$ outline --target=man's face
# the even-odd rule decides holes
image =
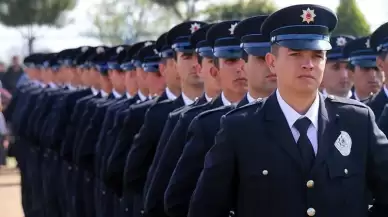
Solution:
[[[125,85],[128,93],[135,93],[138,89],[136,74],[136,70],[132,70],[130,71],[126,71],[125,74]]]
[[[260,57],[251,55],[248,55],[248,60],[245,64],[244,66],[244,70],[246,73],[248,78],[248,82],[251,87],[256,90],[262,92],[270,92],[274,91],[277,85],[277,79],[276,74],[272,73],[268,67],[265,61],[264,57]]]
[[[117,70],[110,70],[110,74],[109,72],[110,77],[113,87],[114,88],[119,91],[123,91],[125,88],[125,74],[120,72]]]
[[[18,56],[14,56],[13,58],[12,56],[12,65],[16,65],[14,66],[19,65],[19,57]]]
[[[165,80],[162,75],[158,72],[146,72],[148,73],[147,77],[146,82],[149,88],[151,94],[158,94],[158,95],[164,91],[166,86],[166,84]]]
[[[177,52],[177,57],[175,65],[176,66],[176,70],[179,74],[181,81],[182,82],[190,85],[201,86],[203,85],[203,83],[196,72],[196,68],[195,67],[197,63],[197,56],[192,53],[188,54],[180,52]]]
[[[201,65],[198,65],[197,67],[198,74],[202,81],[204,81],[208,87],[211,87],[215,89],[220,89],[219,84],[215,78],[211,76],[211,71],[212,67],[216,67],[214,65],[213,59],[211,58],[203,57],[201,61]]]
[[[322,81],[326,60],[326,51],[297,50],[293,50],[288,48],[279,46],[275,54],[271,53],[267,53],[266,57],[266,61],[272,72],[277,75],[277,85],[279,89],[283,89],[287,91],[292,91],[300,93],[308,94],[314,91],[317,91]]]
[[[382,71],[384,73],[384,77],[387,78],[388,78],[388,52],[385,52],[385,54],[382,54],[377,57],[376,60],[377,65],[380,71]]]
[[[215,67],[215,65],[212,69],[212,74],[214,75],[216,71],[218,76],[216,78],[220,85],[223,91],[228,90],[229,90],[235,93],[239,93],[243,94],[247,92],[247,77],[245,73],[242,69],[244,62],[242,59],[229,59],[219,58],[219,68]]]
[[[349,92],[353,84],[352,79],[350,76],[351,75],[348,70],[347,64],[349,64],[347,62],[335,61],[327,61],[324,73],[323,80],[324,87],[330,94],[334,94],[340,96],[346,96]]]
[[[169,87],[180,88],[181,84],[180,77],[178,72],[177,69],[174,64],[175,64],[174,59],[170,58],[168,58],[164,60],[164,62],[159,64],[160,71],[163,76],[164,76],[166,83]]]
[[[355,66],[353,74],[354,78],[354,82],[355,88],[358,92],[367,94],[368,93],[375,93],[379,91],[382,86],[383,81],[383,77],[384,77],[382,72],[376,68],[366,68],[358,66]]]
[[[141,88],[146,88],[148,87],[146,81],[148,74],[149,73],[143,72],[145,71],[141,68],[139,67],[136,68],[136,73],[137,83],[140,89]]]

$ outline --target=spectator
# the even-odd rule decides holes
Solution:
[[[19,57],[17,56],[13,56],[12,59],[12,63],[9,67],[7,71],[4,75],[1,80],[4,88],[8,90],[11,93],[15,92],[16,86],[19,80],[24,73],[22,68],[19,62]]]
[[[0,60],[0,79],[1,81],[6,71],[6,67],[4,63],[5,62],[1,62]]]

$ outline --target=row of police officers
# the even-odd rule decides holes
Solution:
[[[388,88],[383,84],[384,74],[388,72],[388,23],[381,26],[371,36],[358,38],[344,35],[330,36],[337,23],[337,16],[330,10],[319,5],[303,4],[284,8],[268,16],[261,15],[242,20],[230,20],[209,24],[198,21],[188,21],[178,24],[154,41],[144,41],[130,45],[90,47],[86,46],[54,53],[36,53],[25,58],[24,63],[29,81],[18,89],[5,113],[16,139],[11,152],[17,158],[22,180],[22,203],[26,217],[185,217],[260,216],[267,217],[335,216],[369,217],[388,217],[388,141],[384,133],[388,133]]]

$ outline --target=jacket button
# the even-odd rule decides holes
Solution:
[[[348,169],[344,169],[344,173],[347,174],[348,174]]]
[[[268,175],[268,170],[263,170],[262,173],[265,177],[266,176]]]
[[[315,216],[316,212],[314,208],[309,208],[307,211],[308,216]]]
[[[314,181],[313,180],[309,180],[306,184],[308,188],[313,188],[314,186]]]

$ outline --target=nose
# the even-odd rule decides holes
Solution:
[[[345,70],[340,70],[339,74],[340,76],[340,78],[347,79],[345,78],[349,78],[349,74],[347,69],[343,69]]]
[[[311,57],[306,57],[304,60],[303,65],[302,63],[302,67],[305,71],[306,70],[310,71],[313,70],[314,66],[313,61]]]

